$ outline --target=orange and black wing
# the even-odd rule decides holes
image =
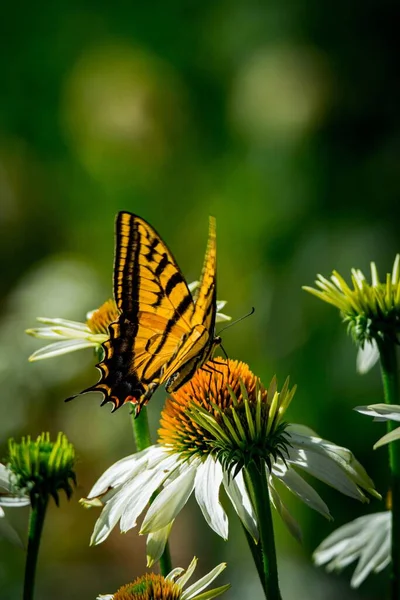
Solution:
[[[167,364],[162,377],[162,383],[166,382],[167,391],[172,392],[176,390],[193,376],[196,370],[204,364],[211,356],[214,348],[221,340],[214,335],[216,312],[216,225],[215,218],[209,217],[209,234],[207,247],[200,284],[194,297],[195,307],[191,322],[191,330],[189,335],[182,341],[176,354]]]
[[[97,365],[101,372],[100,382],[83,391],[101,391],[104,395],[103,404],[111,401],[116,409],[126,402],[132,402],[140,406],[148,401],[154,391],[163,380],[163,374],[166,365],[177,352],[182,341],[190,332],[195,306],[185,280],[172,254],[155,230],[142,218],[127,212],[119,212],[116,221],[116,243],[114,269],[114,293],[116,304],[121,313],[119,319],[109,327],[110,339],[103,344],[104,359]]]

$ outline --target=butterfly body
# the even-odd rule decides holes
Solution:
[[[210,217],[209,237],[200,285],[194,299],[171,252],[156,231],[142,218],[127,212],[119,212],[116,221],[116,243],[114,269],[114,297],[120,313],[118,320],[109,326],[109,339],[103,344],[104,358],[97,366],[102,374],[99,382],[82,392],[101,391],[104,396],[103,404],[112,401],[114,410],[128,402],[134,403],[138,415],[142,406],[146,404],[159,385],[165,385],[167,391],[172,392],[176,390],[193,376],[196,370],[208,360],[221,340],[214,335],[216,311],[216,239],[215,220]]]

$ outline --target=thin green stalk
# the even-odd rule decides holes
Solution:
[[[138,452],[143,450],[151,445],[151,438],[147,412],[147,408],[143,407],[138,417],[136,419],[133,411],[132,416],[132,425],[136,448]],[[172,569],[172,565],[169,547],[169,543],[167,542],[163,553],[159,560],[161,575],[167,576]],[[156,497],[157,493],[152,496],[152,501]]]
[[[390,487],[392,496],[392,530],[391,549],[392,553],[391,574],[391,596],[392,600],[400,600],[400,443],[396,441],[388,445],[390,471],[391,475]],[[385,404],[399,404],[399,388],[398,367],[396,353],[396,345],[394,341],[387,338],[378,343],[380,358],[381,372],[384,394]],[[387,427],[388,433],[399,425],[391,421],[387,421]]]
[[[140,412],[139,416],[135,418],[135,414],[136,413],[132,412],[132,424],[135,443],[137,452],[139,452],[143,450],[151,445],[151,438],[149,425],[148,420],[147,408],[143,407]]]
[[[263,562],[261,545],[256,543],[251,535],[244,526],[242,523],[242,527],[246,537],[253,559],[261,582],[264,590],[265,590],[265,583]]]
[[[275,544],[269,492],[265,468],[263,463],[257,464],[253,462],[244,470],[246,485],[253,503],[256,515],[260,537],[263,572],[263,578],[260,577],[267,600],[282,600],[279,587]]]
[[[29,524],[28,543],[25,571],[23,600],[33,600],[34,596],[34,588],[36,569],[41,538],[44,522],[48,501],[48,497],[37,499],[31,509]]]

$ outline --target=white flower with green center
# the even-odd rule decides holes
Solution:
[[[385,421],[391,421],[400,422],[400,405],[390,404],[376,404],[372,405],[356,407],[354,410],[362,414],[373,417],[374,421],[382,422]],[[382,437],[375,443],[374,448],[375,449],[389,443],[399,439],[400,437],[400,427],[397,427]]]
[[[65,354],[90,347],[97,349],[109,339],[108,326],[119,318],[119,313],[114,300],[108,300],[99,308],[87,314],[87,319],[84,323],[58,318],[37,318],[37,320],[45,326],[26,330],[27,335],[43,339],[50,340],[52,343],[41,348],[33,353],[29,358],[31,362]],[[227,301],[217,301],[217,307],[216,322],[231,321],[231,317],[221,312]],[[194,282],[188,287],[192,291],[198,286],[200,282]]]
[[[340,310],[343,321],[348,325],[348,329],[359,347],[359,351],[357,359],[357,368],[360,373],[365,373],[372,368],[379,358],[378,344],[389,338],[396,342],[400,329],[400,255],[398,254],[395,259],[392,272],[387,274],[384,282],[380,281],[375,263],[371,262],[371,284],[360,269],[351,270],[352,287],[350,287],[338,272],[334,271],[329,281],[321,275],[317,276],[316,285],[318,289],[306,286],[302,287],[322,300],[331,304]]]
[[[325,565],[328,571],[340,571],[352,563],[359,561],[351,579],[351,587],[356,588],[372,573],[379,573],[391,562],[391,540],[392,518],[391,510],[360,517],[336,530],[323,541],[314,552],[313,557],[315,564],[319,566]]]
[[[203,592],[220,574],[226,567],[226,563],[221,563],[206,575],[194,583],[184,589],[187,583],[192,576],[197,565],[197,560],[195,556],[186,571],[182,568],[175,568],[169,574],[165,576],[153,574],[146,574],[138,578],[131,583],[123,586],[114,594],[101,595],[97,597],[97,600],[210,600],[219,596],[229,589],[229,584]]]
[[[7,509],[12,507],[16,508],[26,506],[30,504],[30,500],[28,496],[18,492],[12,484],[12,471],[4,465],[0,463],[0,534],[16,545],[22,546],[21,540],[18,534],[8,521],[3,507]]]
[[[135,526],[138,518],[146,508],[155,492],[162,488],[146,512],[140,533],[148,534],[147,545],[149,566],[161,556],[173,522],[193,492],[208,525],[224,539],[228,539],[228,519],[219,497],[221,485],[226,492],[244,526],[254,540],[258,540],[258,525],[245,481],[245,471],[248,465],[255,463],[266,470],[272,503],[293,535],[299,539],[301,535],[299,527],[289,512],[279,493],[278,486],[282,484],[309,506],[327,518],[331,518],[327,505],[299,472],[305,471],[345,494],[363,502],[367,501],[364,491],[380,498],[366,472],[350,451],[320,438],[307,427],[285,423],[282,419],[296,389],[289,389],[288,380],[279,392],[274,378],[267,391],[244,363],[218,358],[218,365],[210,362],[168,399],[161,415],[158,444],[118,461],[102,475],[82,503],[87,506],[104,506],[95,526],[91,543],[96,544],[104,541],[119,520],[123,533]]]

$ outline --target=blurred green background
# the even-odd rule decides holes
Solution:
[[[373,453],[372,446],[384,428],[351,411],[354,406],[382,401],[378,369],[361,378],[355,371],[356,351],[334,309],[301,291],[301,285],[312,283],[318,271],[328,276],[334,267],[347,276],[352,265],[367,270],[372,259],[383,274],[390,270],[399,245],[400,139],[398,56],[397,49],[399,6],[394,0],[344,2],[264,2],[256,0],[136,2],[43,1],[7,3],[1,22],[0,155],[0,377],[1,393],[0,450],[4,458],[7,438],[63,430],[78,449],[78,488],[71,502],[61,501],[62,510],[50,508],[40,555],[37,588],[37,599],[95,598],[97,594],[111,592],[145,570],[144,541],[134,530],[123,536],[116,529],[107,541],[94,549],[88,546],[97,511],[86,511],[77,503],[107,466],[134,450],[128,408],[111,415],[94,393],[64,405],[64,398],[95,382],[97,375],[91,350],[31,364],[26,358],[44,343],[23,334],[39,316],[81,319],[111,295],[114,216],[119,209],[133,211],[148,220],[169,244],[189,282],[199,277],[205,247],[209,214],[216,215],[218,228],[218,298],[228,300],[227,312],[236,319],[255,305],[256,314],[223,334],[229,356],[245,360],[267,385],[274,372],[282,383],[288,373],[299,388],[287,417],[316,429],[321,436],[351,448],[385,494],[387,477],[384,448]],[[377,500],[363,506],[316,482],[336,521],[332,525],[290,496],[286,500],[304,530],[304,544],[300,547],[276,519],[279,566],[284,598],[381,598],[388,572],[373,577],[356,592],[349,589],[350,572],[332,577],[310,565],[311,550],[334,528],[362,514],[384,510]],[[225,577],[233,586],[227,598],[263,598],[242,532],[229,508],[231,537],[226,544],[205,527],[197,505],[189,503],[174,526],[171,543],[174,564],[186,566],[194,554],[201,559],[197,573],[205,572],[224,559],[229,562]],[[6,600],[20,599],[24,553],[0,539],[0,598]],[[165,393],[160,393],[149,407],[154,433]],[[25,532],[27,512],[7,511],[21,533]]]

